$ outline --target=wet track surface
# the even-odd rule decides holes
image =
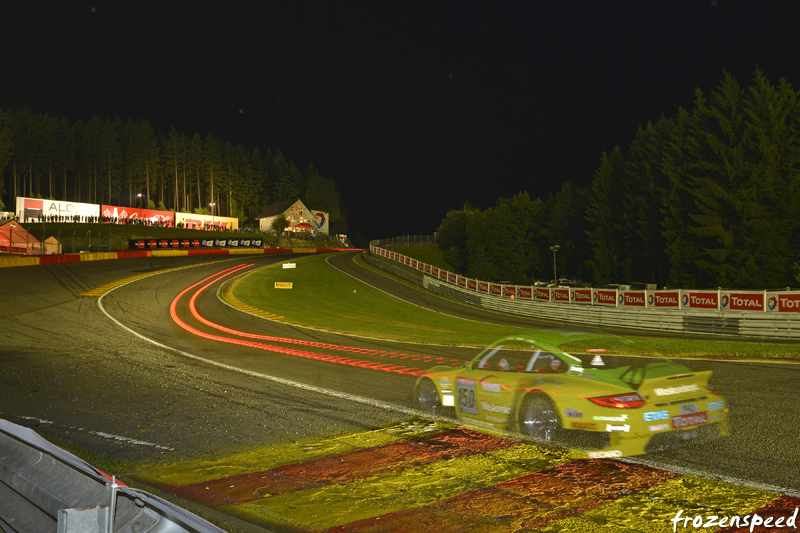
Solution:
[[[195,306],[206,322],[270,338],[258,340],[215,328],[192,315],[188,296],[175,300],[183,290],[226,269],[246,264],[258,267],[287,258],[260,256],[220,261],[215,258],[156,258],[3,269],[0,275],[0,417],[121,458],[134,459],[205,457],[244,450],[285,446],[289,443],[336,442],[349,435],[371,435],[380,428],[404,428],[398,433],[419,431],[408,423],[415,372],[444,361],[462,361],[473,357],[475,349],[422,346],[345,336],[305,329],[243,313],[217,298],[217,287],[235,274],[213,283],[196,297]],[[731,436],[723,440],[646,456],[647,465],[680,473],[688,471],[748,484],[800,491],[796,430],[800,417],[797,365],[774,363],[731,363],[692,361],[694,370],[714,370],[714,384],[731,406]],[[474,320],[486,316],[486,312],[456,304],[390,280],[353,264],[350,254],[340,254],[331,263],[381,289],[428,308]],[[78,296],[107,283],[160,271],[114,289],[102,298]],[[543,326],[543,322],[491,313],[489,320],[528,327]],[[178,320],[207,336],[201,338],[178,325],[169,314],[172,303]],[[539,466],[552,469],[560,462],[551,457]],[[551,329],[571,328],[562,324],[545,324]],[[428,428],[435,434],[448,428]]]

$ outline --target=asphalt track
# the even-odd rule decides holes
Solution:
[[[289,258],[276,255],[232,258],[153,258],[3,269],[0,275],[0,416],[88,448],[126,459],[174,461],[234,454],[253,449],[284,449],[287,443],[338,442],[350,435],[371,435],[382,428],[400,428],[408,434],[431,430],[411,414],[411,389],[418,371],[445,360],[462,361],[470,358],[474,349],[415,345],[344,336],[297,327],[243,312],[218,298],[217,290],[221,283],[243,272]],[[800,491],[796,430],[800,416],[797,365],[776,363],[691,362],[691,367],[714,370],[714,384],[731,405],[731,437],[719,441],[651,455],[641,459],[656,468],[679,473],[697,473],[752,488],[794,494]],[[331,264],[373,286],[424,307],[473,320],[488,320],[528,327],[544,326],[541,321],[484,312],[430,295],[355,265],[350,254],[333,255]],[[183,290],[208,278],[209,287],[197,295],[194,306],[205,321],[271,339],[252,339],[217,329],[191,315],[190,292],[176,300]],[[221,271],[243,266],[243,270],[218,280]],[[549,329],[566,329],[572,326],[544,323]],[[169,313],[174,301],[176,322]],[[131,282],[115,288],[119,279]],[[189,333],[179,322],[196,331]]]

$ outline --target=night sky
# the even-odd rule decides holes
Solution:
[[[106,1],[60,0],[4,2],[0,11],[0,108],[87,120],[92,117],[146,119],[164,133],[171,127],[188,134],[210,132],[225,140],[264,150],[278,148],[303,170],[312,161],[323,175],[339,182],[352,232],[372,238],[433,232],[448,210],[460,208],[466,200],[482,209],[521,191],[545,198],[565,181],[583,185],[591,180],[603,151],[627,146],[639,126],[692,105],[696,86],[710,93],[728,70],[746,86],[757,66],[774,82],[783,77],[800,90],[800,1],[650,0],[473,2],[305,1]]]

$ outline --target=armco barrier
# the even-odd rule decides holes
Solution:
[[[31,430],[0,419],[0,530],[17,532],[102,533],[115,531],[180,532],[215,533],[224,531],[193,514],[151,494],[119,484],[80,459],[45,440]]]
[[[617,289],[541,289],[529,287],[516,287],[517,291],[508,291],[509,286],[468,279],[410,259],[398,253],[372,245],[364,257],[367,262],[448,298],[492,310],[547,320],[619,328],[680,333],[695,333],[769,338],[800,339],[800,294],[796,291],[765,291],[748,294],[744,291],[621,291]]]
[[[0,267],[16,267],[87,261],[92,261],[141,257],[181,257],[199,255],[288,254],[297,253],[309,254],[314,253],[322,253],[344,251],[360,251],[360,249],[346,248],[212,248],[208,249],[169,249],[135,250],[127,251],[45,255],[40,256],[6,255],[0,256]]]

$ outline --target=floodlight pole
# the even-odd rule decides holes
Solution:
[[[561,246],[556,244],[550,247],[550,250],[553,251],[554,263],[553,261],[554,269],[554,284],[556,284],[556,286],[558,282],[556,267],[556,253],[559,249],[560,247]]]

